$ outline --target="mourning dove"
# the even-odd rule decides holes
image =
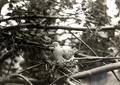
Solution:
[[[74,61],[76,64],[78,61],[73,59],[76,57],[74,57],[75,49],[72,49],[71,46],[67,46],[63,45],[65,46],[59,46],[61,45],[57,42],[53,42],[54,49],[53,53],[55,58],[54,57],[55,61],[59,64],[58,65],[63,67],[65,65],[66,66],[68,62],[71,66],[71,62],[71,61],[75,60]],[[79,71],[79,67],[76,65],[72,64],[73,65],[75,66],[70,67],[69,64],[67,68],[70,70],[67,70],[71,73],[75,73]]]
[[[69,61],[74,59],[74,53],[73,49],[69,46],[60,46],[59,42],[53,42],[52,46],[53,45],[54,46],[54,50],[53,53],[56,61],[60,63],[69,62]]]
[[[62,48],[58,42],[53,42],[53,44],[52,44],[54,47],[54,52],[53,50],[54,58],[59,64],[61,64],[67,60],[64,58],[63,57],[63,53],[64,53]]]

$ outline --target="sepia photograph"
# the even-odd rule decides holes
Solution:
[[[120,85],[120,25],[120,0],[0,0],[0,85]]]

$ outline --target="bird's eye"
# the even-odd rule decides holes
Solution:
[[[60,44],[57,42],[53,42],[53,46],[58,46]]]
[[[113,49],[109,49],[110,52],[113,52]]]

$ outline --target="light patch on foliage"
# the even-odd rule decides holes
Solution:
[[[118,30],[116,28],[114,35],[116,36],[114,37],[120,36],[120,30]]]
[[[23,10],[27,10],[26,4],[27,6],[29,3],[29,1],[25,0],[24,1],[20,1],[15,3],[12,3],[11,4],[13,7],[9,7],[11,6],[9,5],[10,3],[8,3],[4,4],[2,8],[0,13],[3,19],[9,18],[11,16],[9,15],[8,17],[8,14],[12,14],[15,8],[16,9],[18,7],[19,7]],[[14,26],[19,24],[14,20],[9,20],[9,22],[8,20],[9,24],[5,22],[1,22],[0,25],[3,26]],[[23,19],[22,22],[25,22]],[[9,2],[9,1],[8,0],[8,2]]]
[[[85,24],[86,21],[85,21],[85,18],[86,16],[84,15],[84,12],[82,11],[82,2],[83,0],[76,0],[76,3],[75,4],[73,4],[73,6],[72,6],[73,8],[68,8],[68,7],[63,8],[62,11],[59,12],[59,15],[62,15],[63,16],[75,17],[75,19],[67,19],[67,20],[65,20],[65,22],[57,19],[56,21],[57,24],[54,25],[62,25],[62,26],[74,26],[74,27],[83,27],[83,25]],[[57,9],[59,8],[59,6],[54,7]],[[76,17],[78,20],[76,20]],[[77,14],[77,16],[75,16]],[[78,21],[79,20],[79,21]]]
[[[55,32],[58,34],[60,34],[64,33],[65,30],[61,29],[59,29]]]
[[[108,38],[108,32],[105,32],[101,31],[97,33],[99,34],[98,35],[103,38]]]
[[[98,0],[92,0],[94,2]]]
[[[82,3],[83,0],[76,0],[77,3]]]
[[[14,4],[16,5],[17,8],[17,6],[20,7],[22,8],[20,9],[27,10],[26,4],[27,6],[30,2],[26,0],[22,1],[20,1]]]
[[[10,8],[9,3],[7,3],[4,5],[3,6],[1,10],[1,14],[2,16],[6,16],[8,13],[12,13],[15,8],[17,7],[21,7],[21,9],[26,10],[27,10],[26,5],[30,4],[28,3],[30,2],[26,0],[24,1],[20,1],[16,3],[12,3],[12,6],[14,7]]]
[[[120,22],[120,17],[118,16],[117,18],[117,16],[119,12],[119,10],[116,4],[116,0],[106,0],[106,4],[107,8],[108,8],[106,12],[107,12],[107,15],[111,17],[111,19],[110,24],[115,25],[119,24],[118,23],[119,20]]]
[[[3,6],[1,10],[1,14],[2,16],[6,16],[8,13],[12,13],[14,8],[14,7],[11,9],[9,9],[9,3],[7,3],[4,5]],[[13,4],[13,6],[14,6],[14,5]]]
[[[60,0],[57,0],[57,2],[60,2]]]
[[[58,41],[62,41],[72,37],[72,35],[70,34],[65,34],[61,35],[58,35],[57,38]]]

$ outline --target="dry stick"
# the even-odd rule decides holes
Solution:
[[[114,71],[112,71],[112,72],[118,81],[120,82],[120,79]],[[118,54],[119,54],[120,50],[114,55],[115,59]]]
[[[24,72],[37,67],[42,65],[44,64],[38,64],[31,66],[17,73],[20,74]]]
[[[13,74],[9,76],[12,77],[19,77],[25,80],[29,85],[33,85],[30,80],[26,77],[20,74]]]
[[[90,27],[86,24],[87,29],[88,28],[91,33],[93,33]]]
[[[15,33],[13,29],[13,37],[12,35],[13,44],[13,51],[10,64],[7,74],[8,76],[11,69],[15,56],[15,34],[14,33]]]
[[[117,75],[113,69],[112,72],[116,79],[120,82],[120,80],[118,76]]]
[[[24,24],[23,24],[12,26],[4,27],[0,27],[1,28],[0,31],[9,30],[11,30],[16,29],[16,30],[21,27],[32,28],[44,29],[44,26],[36,23],[37,24],[26,23]],[[81,31],[85,31],[89,28],[83,27],[77,27],[63,26],[54,26],[50,25],[52,26],[46,26],[46,29],[58,29],[71,30]],[[101,27],[100,31],[105,30],[109,30],[120,29],[119,27],[120,27],[120,26],[102,26]],[[96,27],[91,27],[90,30],[95,31]]]
[[[16,78],[12,79],[13,78],[6,78],[4,79],[0,79],[0,84],[1,85],[1,83],[14,83],[23,84],[27,82],[23,80],[19,78],[20,79]],[[36,79],[32,78],[29,78],[27,79],[33,83],[40,83],[40,81]],[[2,85],[3,85],[4,84],[2,84]]]
[[[115,57],[120,53],[120,49],[114,56]]]
[[[120,67],[120,62],[116,62],[118,63],[113,63],[99,67],[94,68],[86,71],[75,73],[77,74],[72,74],[71,77],[76,78],[82,78],[91,76],[102,72],[107,72],[112,70],[119,69]]]
[[[103,57],[99,57],[88,55],[81,53],[77,53],[77,56],[75,56],[76,58],[75,59],[83,60],[81,59],[85,60],[83,59],[120,59],[120,57],[114,57],[116,56],[110,57],[107,56]],[[117,55],[120,51],[117,53],[116,53]]]
[[[59,71],[63,74],[65,75],[63,76],[69,77],[67,78],[73,79],[73,80],[81,85],[82,85],[81,82],[72,77],[61,71],[57,69]]]
[[[66,76],[64,75],[60,77],[53,81],[50,85],[52,85],[56,82]]]
[[[73,59],[76,60],[91,60],[96,59],[94,60],[99,59],[120,59],[120,58],[116,57],[92,57],[88,56],[90,57],[77,58],[77,57]]]

